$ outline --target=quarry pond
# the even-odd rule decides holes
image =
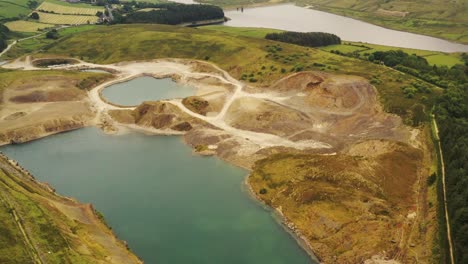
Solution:
[[[125,82],[112,85],[103,89],[102,94],[104,98],[113,103],[121,105],[130,106],[137,105],[145,101],[152,101],[177,98],[184,98],[195,94],[194,88],[178,84],[169,78],[159,79],[146,76],[145,77],[141,77]]]
[[[249,196],[243,183],[248,172],[215,158],[195,156],[178,136],[148,136],[137,133],[115,136],[107,135],[96,128],[85,128],[18,145],[11,145],[0,148],[8,156],[18,161],[38,179],[49,183],[61,194],[73,197],[84,203],[91,203],[104,215],[106,220],[120,239],[127,241],[131,249],[147,263],[312,263],[309,256],[272,216],[270,212]]]
[[[251,27],[270,28],[284,30],[303,32],[324,32],[336,34],[343,40],[361,42],[406,48],[448,52],[468,52],[468,45],[459,44],[432,37],[388,29],[358,20],[321,11],[301,7],[290,4],[277,5],[254,8],[244,8],[244,12],[234,10],[226,11],[225,15],[231,19],[224,25],[236,27]]]

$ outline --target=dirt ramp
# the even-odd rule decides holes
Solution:
[[[280,80],[271,86],[271,90],[279,92],[298,91],[305,91],[313,88],[319,85],[327,78],[328,74],[317,72],[301,72],[286,77]]]

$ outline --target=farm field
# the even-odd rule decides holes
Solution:
[[[45,1],[35,10],[39,11],[43,11],[52,12],[58,14],[62,14],[83,15],[89,15],[93,16],[99,11],[104,12],[104,8],[100,7],[96,7],[89,5],[86,7],[81,7],[67,6],[53,3],[46,1]]]
[[[41,29],[48,28],[52,26],[50,24],[46,24],[34,22],[18,20],[19,21],[13,21],[5,23],[5,27],[6,26],[11,30],[9,31],[24,32],[35,32]]]
[[[441,52],[411,49],[402,48],[386,46],[364,43],[346,42],[340,45],[332,45],[319,48],[326,51],[336,50],[345,53],[357,53],[362,56],[378,51],[401,50],[409,54],[415,54],[419,56],[423,57],[427,60],[429,64],[433,65],[442,66],[446,66],[451,67],[456,64],[464,64],[460,57],[458,53],[445,53]]]
[[[38,12],[39,16],[39,22],[49,24],[56,24],[69,25],[95,23],[98,21],[98,17],[93,15],[94,16],[82,15],[71,15],[53,14],[41,12]]]

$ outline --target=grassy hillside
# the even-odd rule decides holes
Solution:
[[[355,53],[362,55],[369,54],[373,52],[378,51],[401,50],[409,54],[415,54],[424,57],[431,65],[446,66],[450,67],[456,64],[462,64],[464,63],[459,53],[448,53],[433,51],[421,50],[388,46],[356,42],[351,42],[347,41],[339,45],[331,45],[318,48],[325,51],[336,50],[346,54],[347,53]],[[207,29],[214,30],[242,36],[258,38],[265,38],[266,34],[271,33],[280,32],[282,30],[262,28],[245,28],[231,27],[216,25],[211,26],[205,26],[202,28]]]
[[[121,260],[125,259],[115,254],[128,255],[128,261],[136,263],[136,258],[126,251],[125,246],[114,238],[112,233],[98,218],[92,207],[81,205],[71,200],[57,196],[46,186],[35,181],[27,172],[12,164],[2,155],[0,155],[0,262],[6,264],[15,263],[109,263],[109,257]]]
[[[17,18],[26,17],[35,7],[28,5],[29,0],[0,0],[0,21],[5,20]],[[39,4],[44,0],[36,0]]]
[[[20,57],[22,55],[40,51],[44,47],[53,43],[55,41],[52,39],[48,39],[45,34],[40,36],[21,41],[11,48],[8,53],[1,57],[2,61],[4,59],[6,60]],[[83,25],[79,26],[59,29],[59,36],[64,37],[80,32],[93,29],[97,26],[95,25]],[[14,25],[18,22],[16,21],[11,23]],[[38,33],[28,33],[33,35]],[[48,25],[49,27],[54,25]]]

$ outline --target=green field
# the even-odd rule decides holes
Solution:
[[[92,24],[97,22],[98,18],[97,16],[83,15],[70,15],[54,14],[41,12],[37,12],[39,15],[39,22],[47,24],[66,25]]]
[[[460,54],[456,53],[447,53],[432,51],[421,50],[387,46],[347,41],[340,45],[332,45],[320,48],[321,50],[328,51],[337,50],[346,54],[356,52],[363,57],[367,54],[377,51],[402,50],[409,54],[415,54],[426,58],[430,64],[440,66],[444,65],[450,67],[456,64],[464,64],[460,57]],[[214,26],[206,26],[202,28],[219,31],[242,36],[260,38],[264,38],[266,34],[276,32],[281,32],[281,30],[261,28],[239,28],[216,25]]]
[[[423,57],[427,60],[429,64],[433,65],[442,66],[446,66],[451,67],[456,64],[464,64],[460,57],[460,54],[456,53],[447,53],[431,51],[420,50],[403,48],[386,46],[364,43],[350,42],[346,42],[340,45],[332,45],[320,48],[321,49],[327,51],[337,50],[345,54],[356,53],[360,55],[364,60],[368,54],[378,51],[401,50],[409,54],[415,54],[419,56]]]
[[[83,15],[90,15],[94,16],[99,11],[104,12],[104,8],[102,7],[95,6],[89,5],[85,6],[79,5],[64,5],[62,4],[45,1],[39,6],[38,6],[36,10],[52,12],[58,14],[69,14],[74,15],[78,14]]]
[[[258,38],[262,38],[262,39],[269,33],[273,33],[282,32],[282,30],[273,29],[257,28],[249,28],[231,27],[220,25],[213,25],[209,26],[204,26],[201,28],[206,29],[207,29],[225,32],[230,34],[242,36]]]
[[[8,27],[10,31],[23,32],[36,32],[39,30],[46,28],[50,28],[51,26],[52,25],[29,21],[17,20],[18,21],[14,21],[5,23],[5,27],[6,25]]]
[[[26,17],[31,11],[27,4],[29,0],[0,0],[0,21],[4,19]],[[37,0],[40,4],[43,0]]]
[[[85,3],[69,3],[64,1],[58,0],[45,0],[45,2],[46,2],[63,6],[77,8],[90,8],[99,9],[103,9],[103,7],[99,6],[95,6]]]

